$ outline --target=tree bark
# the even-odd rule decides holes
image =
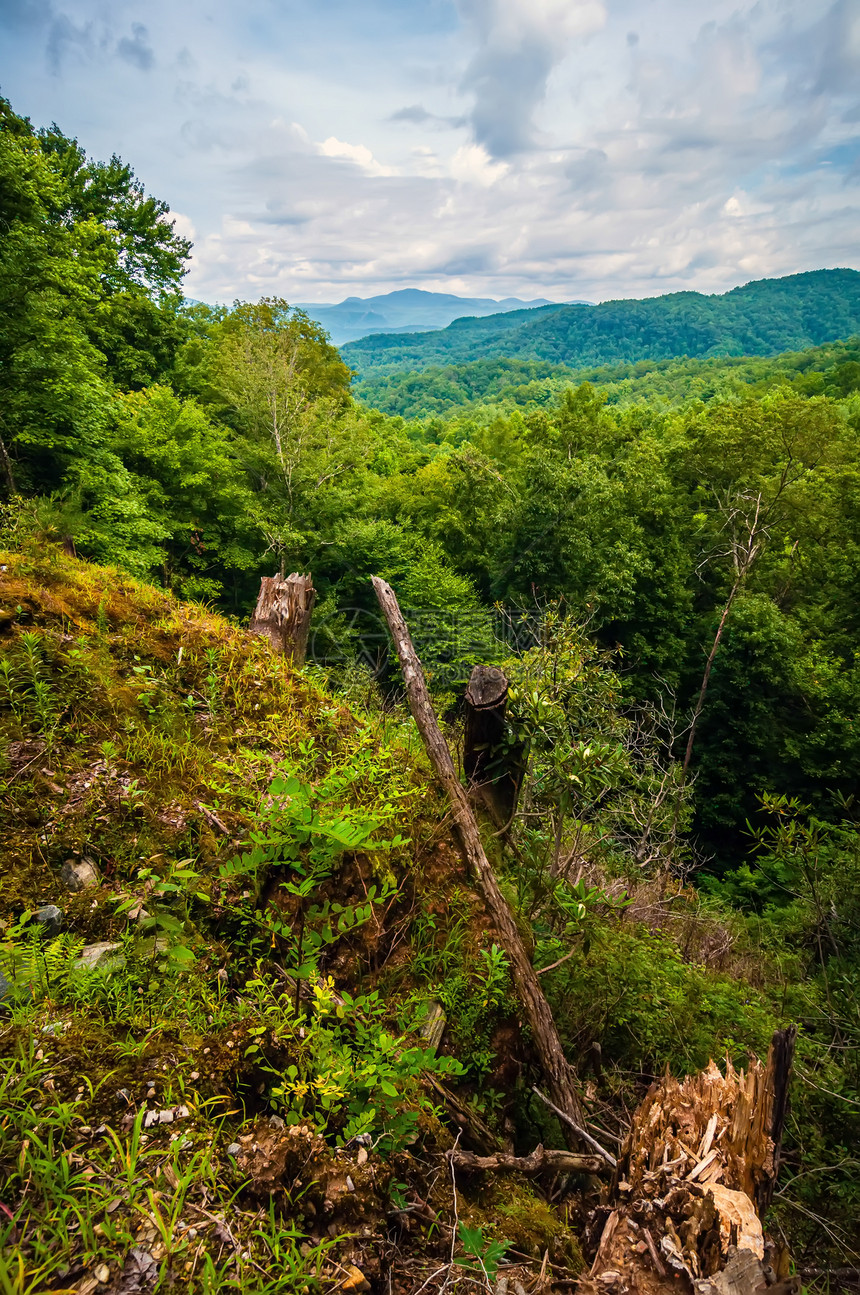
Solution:
[[[410,708],[436,774],[448,795],[464,856],[481,892],[510,963],[514,980],[549,1089],[557,1106],[582,1128],[585,1121],[574,1083],[574,1075],[565,1055],[553,1016],[519,934],[513,915],[499,887],[482,845],[475,818],[466,793],[457,776],[449,750],[437,722],[429,696],[421,665],[393,590],[380,577],[373,577],[372,583],[393,639],[401,667]],[[567,1127],[565,1133],[575,1150],[579,1142]]]
[[[521,749],[511,751],[501,766],[496,753],[504,738],[508,680],[502,671],[493,666],[476,665],[472,671],[465,694],[464,771],[471,786],[477,791],[498,828],[509,824],[515,812],[522,778]]]
[[[249,626],[251,633],[267,637],[274,651],[290,659],[299,668],[305,661],[312,611],[316,597],[311,577],[294,573],[285,578],[278,576],[262,578],[257,604]]]

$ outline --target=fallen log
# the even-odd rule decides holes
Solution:
[[[249,625],[250,632],[267,638],[274,651],[287,657],[299,668],[305,661],[311,616],[316,597],[311,577],[294,573],[286,577],[262,577],[257,603]]]
[[[476,1111],[463,1103],[434,1075],[427,1071],[421,1073],[421,1081],[426,1090],[442,1101],[447,1108],[452,1122],[457,1126],[464,1140],[482,1154],[494,1154],[502,1150],[502,1143]]]
[[[380,577],[372,577],[372,583],[392,637],[401,667],[409,705],[437,777],[447,793],[464,856],[480,890],[502,945],[510,961],[513,979],[529,1025],[537,1054],[554,1102],[581,1129],[585,1121],[575,1086],[573,1072],[564,1053],[556,1025],[542,988],[519,934],[513,915],[499,887],[483,847],[474,815],[466,793],[456,773],[450,752],[438,725],[419,660],[393,590]],[[565,1133],[574,1150],[578,1147],[578,1138],[567,1127]]]
[[[603,1147],[589,1132],[574,1121],[543,1094],[536,1086],[532,1086],[532,1092],[566,1125],[571,1128],[578,1138],[591,1147],[605,1164],[614,1169],[617,1167],[617,1159]]]
[[[724,1075],[712,1061],[703,1073],[680,1081],[668,1076],[652,1087],[635,1113],[620,1156],[597,1251],[589,1274],[579,1282],[579,1295],[624,1295],[629,1292],[652,1295],[682,1290],[700,1295],[754,1295],[776,1279],[766,1264],[762,1217],[772,1197],[779,1166],[780,1146],[787,1108],[787,1093],[794,1043],[793,1028],[775,1033],[765,1067],[754,1057],[745,1073],[727,1061]]]
[[[607,1172],[607,1164],[597,1155],[585,1155],[563,1150],[548,1150],[539,1144],[527,1157],[504,1153],[482,1156],[459,1150],[449,1151],[448,1156],[455,1169],[478,1172],[518,1172],[531,1177],[545,1172],[566,1173],[573,1172],[595,1174]]]

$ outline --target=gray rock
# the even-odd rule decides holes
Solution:
[[[35,919],[43,928],[46,935],[52,937],[58,935],[62,928],[64,916],[63,912],[56,904],[46,904],[36,910]]]
[[[61,873],[61,880],[69,891],[76,892],[99,885],[101,880],[96,866],[93,860],[85,856],[79,860],[68,859],[63,866]]]
[[[227,1149],[227,1154],[235,1157],[240,1153],[241,1147],[238,1142],[234,1142],[229,1145]]]
[[[74,969],[86,971],[97,970],[104,974],[112,974],[122,969],[125,965],[125,958],[121,951],[123,946],[119,943],[104,941],[85,946],[81,952],[81,956],[74,962]]]

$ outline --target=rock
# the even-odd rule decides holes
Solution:
[[[95,1269],[94,1274],[99,1282],[103,1284],[108,1282],[110,1278],[110,1268],[105,1264],[101,1264]]]
[[[115,1288],[117,1295],[150,1295],[157,1283],[159,1270],[157,1261],[149,1250],[142,1246],[134,1246],[127,1256],[119,1283]]]
[[[75,892],[100,885],[100,879],[98,870],[93,860],[86,856],[79,860],[68,859],[63,866],[61,873],[61,880],[70,892]]]
[[[347,1265],[347,1276],[340,1286],[341,1292],[350,1292],[356,1295],[360,1292],[365,1292],[370,1290],[370,1283],[360,1269],[354,1265]]]
[[[43,928],[46,935],[52,938],[61,932],[64,916],[63,912],[56,904],[46,904],[35,911],[35,919]]]
[[[238,1142],[234,1142],[229,1145],[227,1149],[227,1154],[235,1157],[241,1151],[241,1147]]]
[[[125,965],[125,958],[122,954],[122,944],[104,941],[85,946],[81,952],[81,956],[74,962],[74,969],[84,971],[97,970],[104,974],[112,974],[122,969]]]

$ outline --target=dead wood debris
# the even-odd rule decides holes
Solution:
[[[591,1271],[580,1283],[580,1294],[653,1295],[673,1290],[705,1295],[747,1295],[771,1285],[774,1295],[788,1295],[789,1282],[776,1284],[776,1275],[767,1263],[761,1217],[770,1201],[776,1177],[794,1038],[792,1030],[775,1034],[766,1067],[754,1059],[745,1073],[727,1061],[724,1075],[712,1061],[703,1073],[680,1080],[668,1077],[651,1088],[635,1115],[616,1170],[611,1208],[605,1208],[594,1218],[600,1237]]]

